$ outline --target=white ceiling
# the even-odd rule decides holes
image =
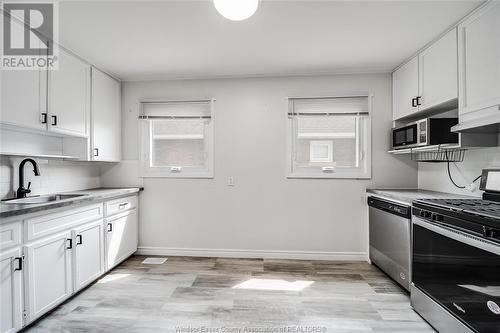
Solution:
[[[185,1],[69,1],[60,3],[60,37],[61,43],[100,67],[125,80],[251,76],[369,72],[388,72],[481,3],[477,1],[279,1],[261,0],[260,6],[255,15],[246,21],[235,22],[225,19],[216,12],[211,1]]]

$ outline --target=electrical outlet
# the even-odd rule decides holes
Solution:
[[[233,185],[234,187],[234,178],[233,176],[229,176],[228,178],[228,182],[227,185],[232,187]]]

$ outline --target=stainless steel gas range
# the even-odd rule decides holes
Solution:
[[[440,332],[500,332],[500,170],[482,170],[481,189],[485,191],[482,199],[426,199],[414,201],[412,215],[412,275],[411,298],[412,305],[417,312]]]

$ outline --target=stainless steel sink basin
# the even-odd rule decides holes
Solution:
[[[24,198],[15,199],[3,201],[4,204],[41,204],[58,201],[66,200],[86,196],[86,194],[53,194],[55,195],[50,195],[36,196]]]

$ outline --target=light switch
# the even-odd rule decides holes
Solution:
[[[228,182],[227,185],[230,186],[234,186],[234,178],[233,176],[229,176],[228,178]]]

